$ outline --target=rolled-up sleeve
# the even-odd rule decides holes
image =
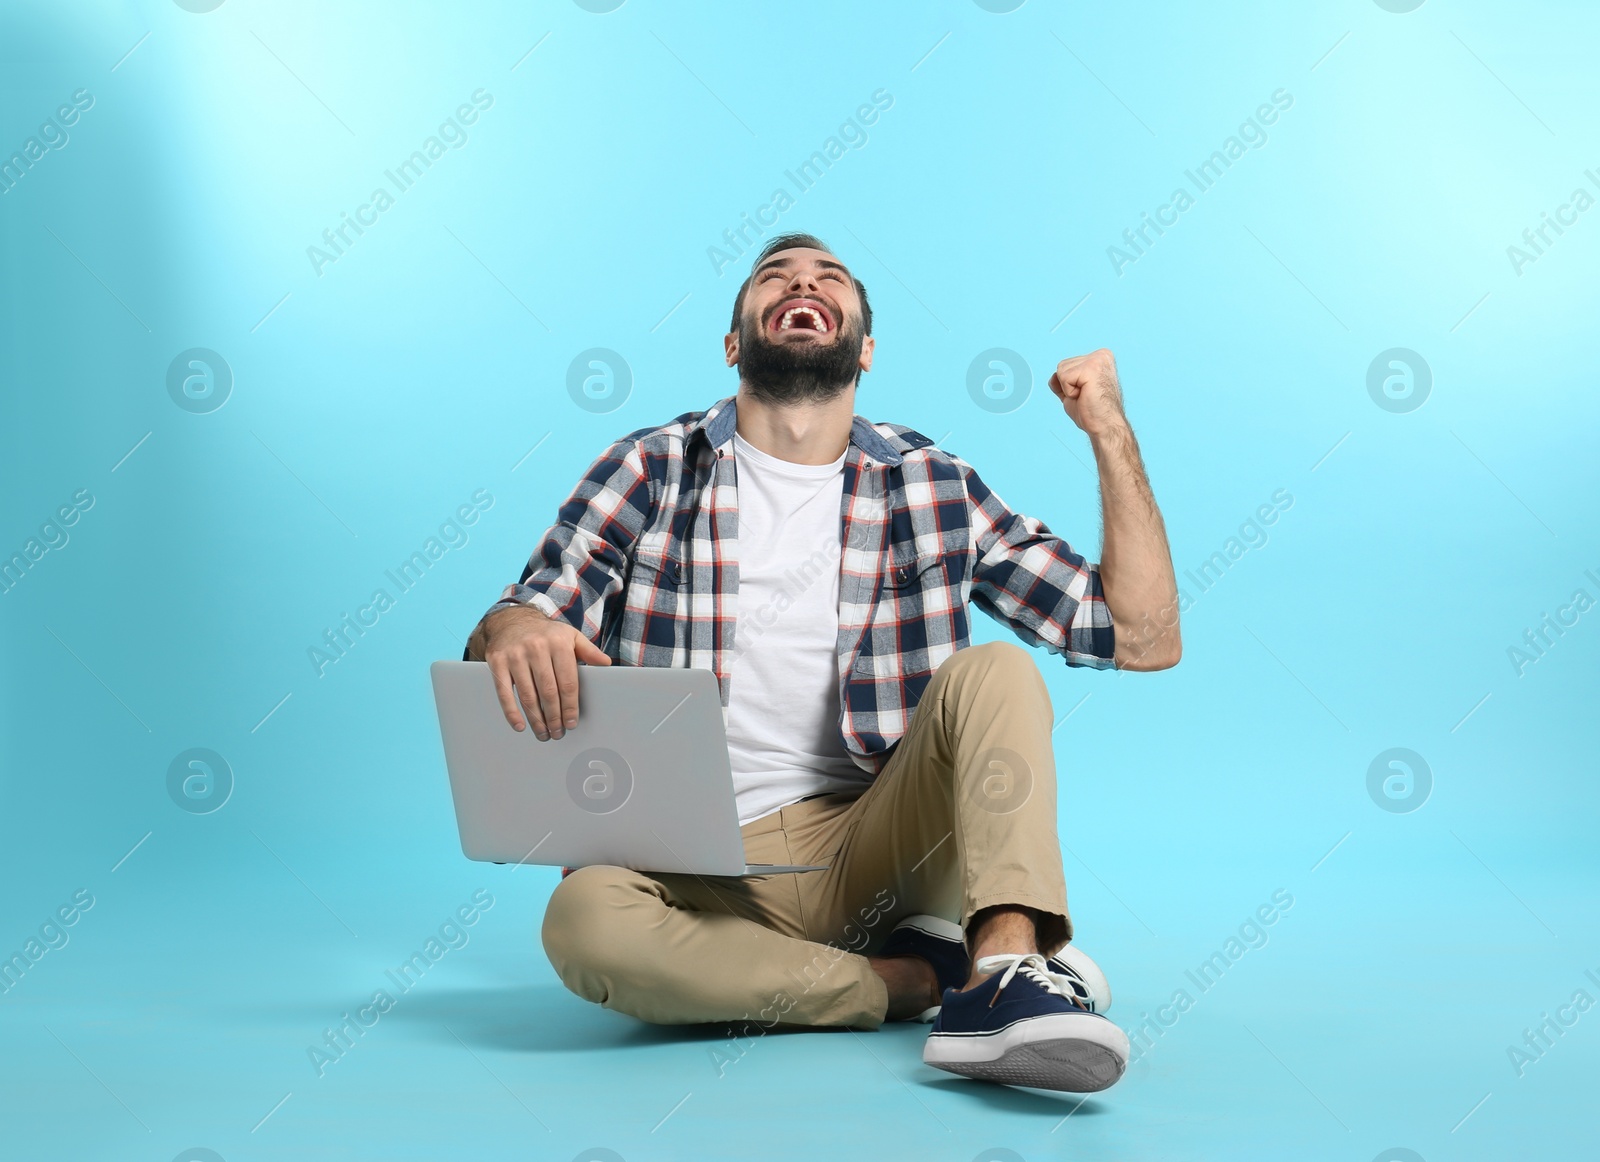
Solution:
[[[1077,554],[1067,542],[1054,534],[1039,520],[1011,511],[968,465],[958,460],[964,473],[976,560],[969,599],[991,616],[1010,627],[1023,641],[1062,656],[1068,665],[1106,669],[1114,666],[1115,630],[1104,596],[1098,567]]]
[[[509,586],[483,616],[514,605],[529,605],[550,617],[565,620],[597,644],[623,589],[628,551],[644,526],[651,504],[650,482],[638,442],[630,436],[616,442],[595,460],[558,511],[556,523],[548,529],[530,557],[518,582]]]

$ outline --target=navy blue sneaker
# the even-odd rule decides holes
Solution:
[[[890,933],[877,955],[883,957],[916,956],[926,961],[933,967],[941,996],[945,990],[960,989],[967,981],[970,971],[970,961],[965,943],[963,929],[955,923],[928,915],[914,915],[901,920]],[[939,1012],[939,1005],[934,1005],[915,1018],[925,1023],[933,1021]]]
[[[1104,1014],[1110,1005],[1112,997],[1109,982],[1100,968],[1088,955],[1069,943],[1048,959],[1047,969],[1050,973],[1067,978],[1068,984],[1075,999],[1091,1012]]]
[[[946,990],[941,1010],[925,1045],[923,1060],[934,1067],[978,1079],[1067,1092],[1097,1092],[1121,1079],[1131,1052],[1126,1034],[1106,1017],[1090,1011],[1076,1000],[1070,981],[1050,971],[1042,953],[993,955],[978,961],[977,971],[993,974],[971,990]]]

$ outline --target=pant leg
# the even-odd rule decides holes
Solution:
[[[829,871],[734,880],[637,873],[614,867],[584,867],[562,881],[551,898],[543,928],[544,947],[563,982],[582,997],[657,1024],[731,1021],[876,1028],[887,1013],[887,990],[861,953],[879,944],[898,917],[923,911],[966,924],[978,909],[1001,904],[1028,906],[1040,913],[1040,947],[1052,952],[1071,936],[1056,828],[1056,795],[1049,695],[1029,653],[1014,645],[995,643],[960,650],[935,673],[892,760],[859,799],[828,796],[792,805],[744,828],[747,858],[754,862],[829,864]]]
[[[1057,829],[1057,793],[1051,738],[1053,715],[1048,692],[1030,653],[1014,644],[991,643],[962,649],[940,667],[926,688],[909,728],[883,772],[845,814],[833,867],[799,883],[806,912],[843,923],[871,908],[887,892],[894,900],[890,922],[877,935],[884,936],[895,918],[921,911],[966,925],[977,910],[996,905],[1025,906],[1039,913],[1039,944],[1048,954],[1070,940],[1071,929]],[[839,934],[815,930],[812,939],[837,939]]]
[[[774,1024],[876,1028],[884,1019],[888,1001],[886,988],[864,957],[803,938],[807,927],[794,874],[735,879],[673,874],[652,875],[609,866],[581,867],[559,883],[547,907],[541,935],[546,952],[563,983],[580,997],[650,1022],[665,1024],[750,1021],[769,1027]],[[747,858],[754,862],[793,863],[779,812],[744,827]]]

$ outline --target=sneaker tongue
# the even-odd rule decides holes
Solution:
[[[1018,979],[1023,979],[1051,994],[1059,996],[1074,1005],[1082,1007],[1072,987],[1070,978],[1053,973],[1041,953],[1009,953],[980,958],[977,963],[978,971],[997,973],[996,1001],[1006,987]]]
[[[1029,957],[1038,957],[1042,960],[1042,954],[1035,952],[1031,953],[1019,952],[1007,952],[991,954],[977,959],[976,963],[980,971],[985,971],[984,965],[994,965],[989,971],[998,971],[1009,968],[1011,964],[1025,960]]]

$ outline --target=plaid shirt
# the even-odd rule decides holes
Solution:
[[[877,773],[907,729],[920,696],[940,664],[970,642],[969,601],[1008,626],[1024,641],[1061,655],[1069,665],[1111,668],[1115,637],[1098,570],[1037,520],[1011,512],[966,463],[910,428],[855,417],[844,464],[838,643],[842,741],[858,766]],[[734,398],[620,438],[600,455],[577,485],[514,585],[488,611],[523,603],[574,626],[622,665],[710,668],[719,679],[724,706],[729,696],[739,589]]]

